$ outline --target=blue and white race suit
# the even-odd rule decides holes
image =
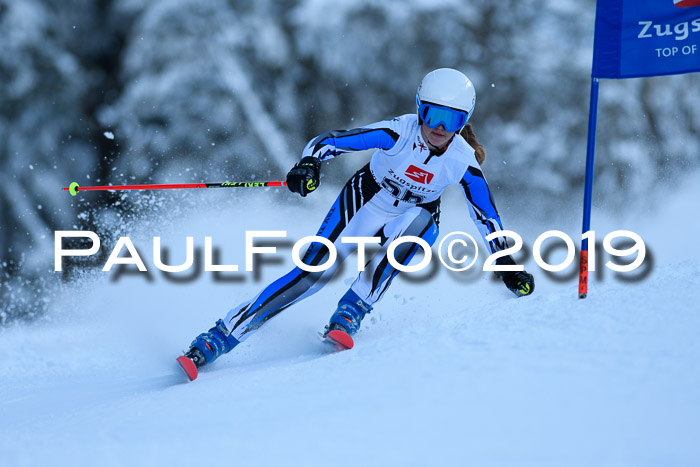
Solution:
[[[317,235],[328,239],[335,245],[338,256],[333,266],[323,272],[308,272],[297,267],[268,286],[254,298],[230,310],[224,321],[228,330],[239,342],[286,308],[320,290],[332,277],[340,263],[357,248],[357,243],[342,243],[342,237],[381,237],[381,247],[350,287],[368,305],[376,303],[383,295],[398,272],[388,261],[387,250],[390,243],[400,236],[418,236],[432,246],[438,235],[440,195],[450,185],[459,184],[463,190],[472,218],[483,237],[503,228],[488,186],[476,160],[474,151],[460,135],[456,135],[442,154],[432,153],[421,134],[417,116],[410,114],[355,129],[327,132],[310,141],[304,149],[302,157],[311,156],[324,161],[345,153],[376,148],[369,163],[350,178],[323,221]],[[330,252],[321,243],[315,242],[310,245],[302,260],[304,264],[315,266],[326,263]],[[408,264],[419,247],[407,241],[395,249],[394,258],[403,265]],[[501,237],[485,243],[491,253],[507,248]]]

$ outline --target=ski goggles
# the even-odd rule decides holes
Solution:
[[[468,113],[462,111],[439,105],[426,102],[419,103],[419,114],[421,121],[431,128],[436,128],[442,124],[447,132],[455,132],[461,129],[466,123],[469,117]]]

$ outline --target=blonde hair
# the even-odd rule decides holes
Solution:
[[[461,130],[460,134],[475,151],[476,158],[479,165],[483,165],[486,158],[486,153],[483,145],[479,143],[473,130],[471,124],[467,123],[463,129]]]

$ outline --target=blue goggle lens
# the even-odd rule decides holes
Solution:
[[[421,103],[419,107],[419,114],[423,122],[430,128],[436,128],[442,124],[447,132],[455,132],[462,128],[466,123],[469,115],[465,112],[434,104],[428,103]]]

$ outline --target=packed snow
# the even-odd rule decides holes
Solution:
[[[650,202],[614,215],[603,209],[594,210],[593,227],[602,234],[619,229],[632,230],[644,238],[649,252],[647,276],[627,281],[601,266],[608,258],[601,252],[587,300],[577,300],[576,264],[562,273],[546,274],[524,255],[525,267],[537,277],[533,296],[517,299],[489,274],[472,271],[456,275],[441,267],[398,280],[363,323],[353,350],[335,354],[317,337],[354,274],[354,258],[350,258],[337,278],[319,293],[283,313],[229,354],[201,371],[199,379],[189,384],[176,368],[174,360],[197,334],[291,266],[289,242],[315,232],[336,189],[327,185],[292,208],[281,208],[271,189],[248,196],[208,190],[194,193],[201,207],[172,210],[165,205],[128,231],[150,272],[141,274],[132,265],[120,274],[95,270],[64,286],[44,320],[0,329],[0,435],[0,453],[5,465],[187,465],[213,462],[240,465],[698,465],[700,458],[697,436],[700,431],[700,311],[696,303],[700,287],[700,256],[694,246],[700,223],[695,201],[700,198],[699,175]],[[166,275],[153,266],[152,236],[161,236],[171,265],[185,262],[185,236],[193,236],[197,248],[210,235],[218,251],[217,264],[239,264],[239,273],[186,272]],[[528,243],[545,230],[560,229],[579,242],[578,213],[547,220],[527,218],[516,201],[499,202],[506,226],[521,233]],[[287,230],[289,243],[280,242],[278,253],[259,264],[259,275],[244,272],[244,230]],[[460,229],[477,236],[457,190],[448,190],[443,209],[441,235]]]
[[[615,274],[603,265],[611,258],[599,243],[589,298],[577,300],[577,264],[557,273],[545,273],[533,260],[533,242],[546,231],[560,230],[579,243],[595,0],[541,0],[496,2],[328,0],[276,1],[91,1],[0,0],[1,74],[0,139],[0,465],[220,465],[620,465],[700,465],[700,389],[698,207],[700,193],[698,119],[700,82],[694,74],[605,82],[600,89],[593,227],[599,242],[613,230],[635,231],[646,241],[647,255],[639,271]],[[480,99],[471,122],[490,155],[485,169],[506,227],[522,235],[526,248],[516,256],[536,278],[535,295],[517,300],[502,284],[476,267],[458,275],[433,262],[427,271],[400,277],[364,323],[352,351],[332,354],[317,336],[354,276],[355,257],[323,291],[287,311],[187,384],[174,361],[198,333],[292,267],[292,241],[315,233],[342,181],[361,165],[358,154],[333,160],[318,191],[305,199],[273,189],[66,194],[59,189],[77,180],[82,186],[272,179],[283,177],[308,139],[328,130],[354,127],[413,111],[417,83],[434,65],[464,70],[475,84]],[[99,259],[67,265],[65,274],[52,271],[54,231],[94,227],[103,242]],[[245,230],[288,230],[276,256],[264,255],[255,273],[245,272]],[[463,230],[479,238],[457,189],[444,196],[441,235]],[[118,236],[130,236],[149,271],[143,274],[133,266],[100,272]],[[153,237],[161,237],[166,265],[184,263],[186,236],[194,237],[195,265],[187,272],[164,274],[154,266]],[[239,273],[204,272],[204,237],[212,237],[216,264],[239,264]],[[561,241],[546,241],[551,265],[567,257]]]

